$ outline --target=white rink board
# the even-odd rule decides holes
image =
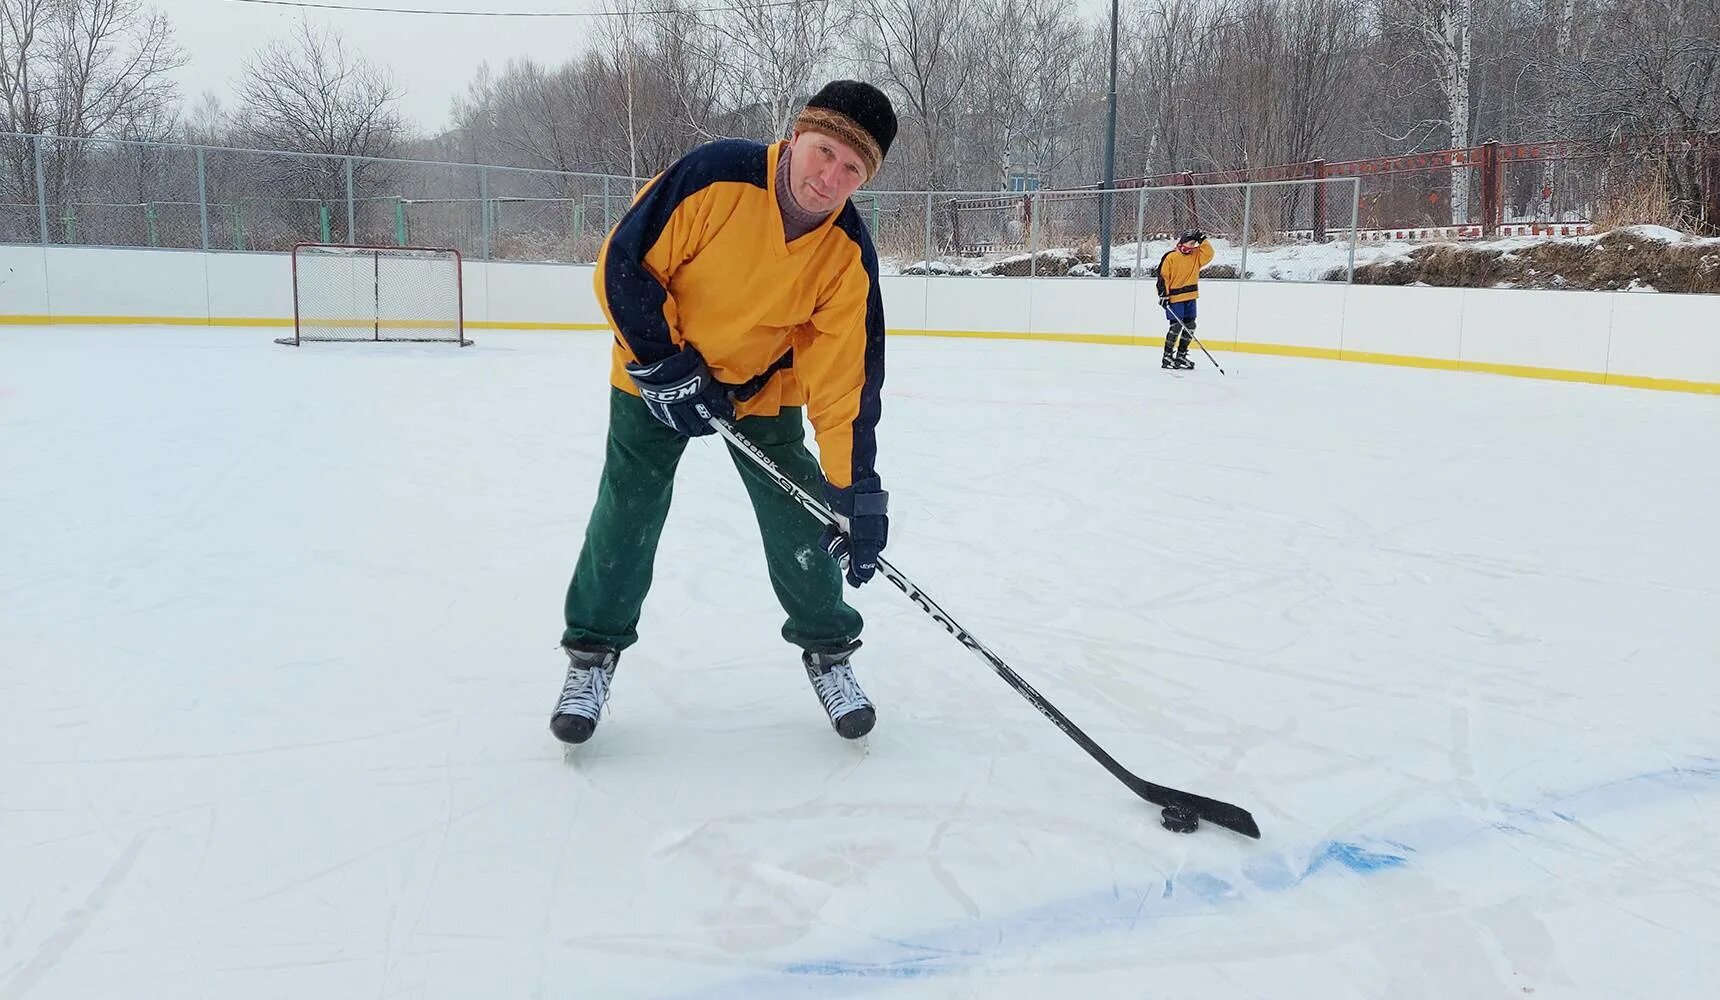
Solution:
[[[926,322],[921,329],[969,332],[988,332],[1018,334],[1030,332],[1029,318],[1031,314],[1034,280],[1026,278],[961,278],[928,279]],[[916,329],[906,324],[898,323],[893,315],[886,315],[890,328]]]
[[[1615,299],[1613,293],[1569,293],[1560,291],[1463,289],[1464,317],[1461,358],[1467,362],[1529,366],[1606,373]],[[1713,305],[1720,311],[1720,296]]]
[[[1624,376],[1715,384],[1720,362],[1720,296],[1380,287],[1214,280],[1205,283],[1200,300],[1200,337],[1213,351],[1258,344],[1278,349],[1391,355],[1428,361]],[[159,319],[279,321],[290,318],[290,274],[287,255],[118,249],[3,247],[0,256],[17,286],[0,301],[0,321],[33,322],[33,317],[98,317],[131,324]],[[892,330],[1023,335],[1046,333],[1157,342],[1166,327],[1150,282],[1142,280],[884,277],[887,324]],[[603,324],[587,266],[467,261],[466,316],[469,325],[518,324],[523,328],[577,328]]]
[[[216,318],[263,318],[283,320],[290,324],[294,314],[290,266],[288,280],[281,281],[283,257],[271,254],[211,253],[202,256],[205,267],[208,293],[207,315]]]
[[[1608,373],[1650,376],[1666,371],[1679,371],[1678,377],[1703,382],[1720,382],[1720,316],[1716,316],[1716,296],[1612,292],[1612,331],[1608,363]]]
[[[927,325],[928,279],[914,276],[880,276],[880,291],[887,320],[893,327],[903,329],[924,329]]]
[[[520,323],[603,324],[605,319],[598,305],[593,287],[595,269],[590,267],[504,262],[476,262],[468,260],[465,264],[467,271],[483,274],[486,285],[483,309],[475,311],[468,304],[468,319],[492,323]]]
[[[1239,291],[1237,335],[1238,342],[1301,346],[1336,352],[1340,349],[1347,285],[1332,283],[1294,283],[1244,282]]]
[[[209,314],[206,255],[199,252],[67,247],[48,248],[48,293],[54,315],[98,316],[117,315],[208,320]]]
[[[1029,288],[1028,330],[1036,334],[1082,334],[1131,337],[1133,332],[1127,322],[1134,312],[1138,282],[1130,280],[1101,281],[1081,278],[1048,278],[1044,279],[950,279],[975,281],[983,286],[993,280],[1027,281]]]
[[[0,316],[8,314],[31,316],[44,316],[50,312],[46,266],[43,252],[39,247],[0,246],[0,312]]]
[[[1464,318],[1464,299],[1460,290],[1450,289],[1356,285],[1348,288],[1346,293],[1341,347],[1345,353],[1362,352],[1425,358],[1458,359]]]

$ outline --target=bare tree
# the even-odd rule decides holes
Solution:
[[[290,35],[265,42],[245,63],[234,116],[238,136],[250,144],[273,150],[325,154],[319,157],[272,157],[241,170],[222,171],[238,198],[252,192],[278,201],[281,190],[327,205],[344,202],[349,193],[361,200],[391,181],[396,168],[372,158],[392,156],[403,138],[403,125],[397,106],[401,94],[386,70],[350,52],[342,36],[333,28],[319,28],[302,19]],[[280,203],[291,213],[291,201]]]
[[[0,130],[73,138],[99,136],[162,138],[171,132],[178,96],[169,74],[185,62],[165,15],[134,0],[0,0]],[[47,193],[51,201],[64,202],[77,198],[90,168],[92,149],[83,143],[49,143],[45,155]],[[27,143],[10,142],[0,145],[9,188],[34,200],[34,157]]]
[[[853,6],[845,0],[746,0],[726,8],[719,8],[709,15],[710,38],[720,44],[720,51],[710,53],[713,63],[724,68],[729,97],[736,105],[757,107],[766,138],[784,137],[801,103],[810,93],[814,74],[829,65],[854,18]]]
[[[971,121],[963,136],[968,154],[962,158],[966,182],[988,188],[1002,184],[1012,168],[1026,168],[1045,178],[1058,171],[1076,147],[1068,109],[1081,99],[1080,69],[1087,54],[1085,32],[1070,6],[1057,0],[978,0],[968,11],[976,24],[965,34],[972,46],[967,58],[969,89],[965,102]]]
[[[0,0],[0,98],[6,115],[0,130],[71,136],[95,136],[169,116],[178,98],[169,74],[185,63],[165,15],[134,0]]]
[[[397,107],[402,93],[385,69],[349,51],[343,37],[334,28],[319,29],[304,19],[288,37],[270,40],[247,60],[238,93],[237,117],[242,130],[253,140],[270,149],[372,157],[390,155],[402,138],[402,120]]]
[[[1196,113],[1191,81],[1199,68],[1199,55],[1206,47],[1205,36],[1213,19],[1207,14],[1205,0],[1150,0],[1132,12],[1120,55],[1119,158],[1134,167],[1123,172],[1155,173],[1188,168],[1188,143],[1207,115]]]
[[[1715,0],[1612,0],[1599,11],[1602,36],[1582,65],[1569,68],[1578,88],[1589,99],[1590,132],[1597,124],[1646,132],[1669,130],[1694,131],[1720,128],[1720,3]]]
[[[1451,148],[1459,149],[1471,146],[1471,72],[1473,57],[1474,0],[1383,0],[1381,23],[1398,26],[1419,44],[1419,53],[1443,99],[1437,114],[1423,119],[1422,124],[1438,125]],[[1450,204],[1452,222],[1468,220],[1468,169],[1454,166],[1451,177]]]
[[[911,187],[947,188],[953,171],[951,157],[952,134],[967,83],[966,55],[971,51],[962,38],[969,25],[968,0],[865,0],[861,15],[859,56],[874,80],[896,99],[898,116],[909,126],[911,156],[893,155],[894,174],[909,177]]]

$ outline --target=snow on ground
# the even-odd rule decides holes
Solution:
[[[1663,226],[1640,225],[1584,236],[1521,235],[1482,240],[1400,240],[1366,241],[1355,244],[1354,267],[1407,258],[1413,251],[1437,243],[1452,243],[1465,249],[1502,251],[1508,257],[1532,248],[1559,243],[1588,245],[1618,234],[1634,235],[1648,241],[1696,246],[1720,246],[1720,237],[1699,237]],[[1337,240],[1325,243],[1297,242],[1249,246],[1245,269],[1253,279],[1302,282],[1332,280],[1328,274],[1346,275],[1351,267],[1351,243]],[[906,263],[885,257],[879,260],[883,274],[898,274],[910,266],[934,274],[954,274],[1000,264],[1013,264],[1024,272],[1032,255],[1027,253],[995,253],[970,258],[950,257],[938,261]],[[1113,246],[1112,266],[1133,268],[1138,258],[1144,277],[1149,279],[1160,258],[1175,246],[1170,239],[1142,241],[1138,246],[1133,242]],[[1215,252],[1212,268],[1227,267],[1236,275],[1244,270],[1242,243],[1216,236],[1210,240]],[[1074,260],[1073,250],[1051,248],[1041,251],[1041,260],[1058,255]],[[1097,275],[1097,265],[1075,265],[1072,276]]]
[[[1321,281],[1335,268],[1344,271],[1350,264],[1349,242],[1297,243],[1249,247],[1247,269],[1255,278],[1290,281]],[[881,257],[881,273],[898,274],[911,267],[936,274],[948,274],[1000,264],[1014,264],[1025,270],[1032,255],[1027,253],[999,253],[970,258],[950,257],[935,261],[906,262]],[[1358,244],[1355,253],[1356,266],[1403,256],[1422,244],[1400,241]],[[1241,243],[1215,237],[1211,241],[1216,253],[1211,267],[1229,267],[1240,274],[1243,262]],[[1148,278],[1159,259],[1173,248],[1173,240],[1147,240],[1139,245],[1141,267]],[[1138,246],[1131,242],[1113,247],[1112,265],[1134,268]],[[1042,260],[1060,254],[1074,260],[1074,251],[1047,249],[1040,252]]]
[[[894,499],[892,559],[1125,764],[1148,778],[1240,802],[1261,821],[1258,843],[1213,828],[1180,837],[893,590],[880,583],[854,596],[870,625],[856,668],[881,710],[866,747],[833,736],[779,627],[744,494],[715,442],[688,449],[639,646],[622,660],[611,714],[592,743],[566,756],[545,727],[561,676],[559,605],[600,468],[608,339],[600,335],[480,334],[477,346],[273,345],[267,332],[0,330],[0,997],[983,997],[1658,998],[1703,996],[1720,970],[1720,641],[1715,574],[1720,425],[1709,397],[1277,358],[1227,357],[1230,376],[1161,373],[1155,351],[1117,347],[893,339],[880,465]]]

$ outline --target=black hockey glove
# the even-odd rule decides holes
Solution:
[[[628,364],[626,368],[652,415],[679,433],[689,436],[699,436],[715,433],[707,420],[712,417],[733,419],[734,410],[728,387],[714,378],[699,352],[690,346],[684,346],[678,353],[651,365]]]
[[[871,580],[876,572],[879,555],[887,543],[888,527],[887,507],[888,493],[882,490],[880,477],[874,475],[861,480],[844,490],[825,485],[830,508],[847,519],[849,528],[845,534],[833,526],[826,527],[819,544],[844,568],[847,584],[857,588]]]

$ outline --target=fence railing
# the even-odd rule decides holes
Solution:
[[[1241,170],[1169,174],[1118,181],[1118,187],[1187,185],[1200,186],[1231,182],[1350,177],[1361,181],[1361,231],[1475,237],[1622,221],[1655,223],[1720,233],[1720,132],[1679,132],[1587,140],[1520,142],[1489,141],[1476,146],[1345,161],[1318,160]]]
[[[451,247],[470,259],[590,263],[643,179],[490,165],[279,152],[184,144],[0,134],[0,243],[282,252],[301,242]],[[885,272],[901,274],[1143,277],[1150,274],[1178,231],[1202,228],[1220,249],[1213,277],[1350,280],[1362,187],[1355,177],[1323,177],[1001,195],[995,192],[860,191],[853,201],[870,228]],[[1314,264],[1264,269],[1251,265],[1287,246],[1323,247]]]
[[[1360,186],[1353,177],[1066,191],[1041,191],[1021,194],[909,193],[899,197],[926,199],[929,237],[924,264],[906,268],[905,273],[1059,276],[1143,277],[1155,275],[1159,257],[1170,250],[1180,232],[1200,230],[1213,242],[1217,252],[1210,276],[1248,280],[1350,280],[1354,269]],[[881,257],[895,248],[876,224],[872,229]]]

